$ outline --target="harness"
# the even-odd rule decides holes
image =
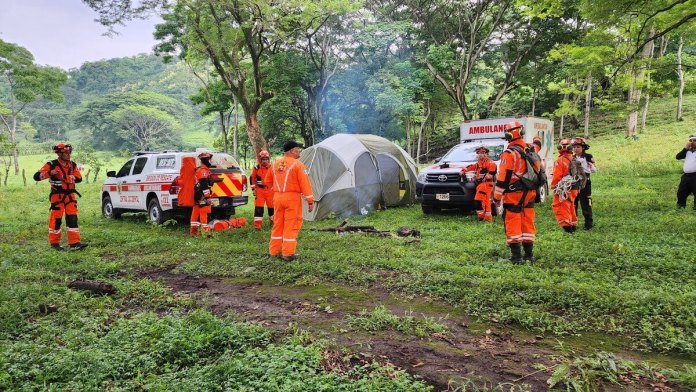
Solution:
[[[64,181],[68,179],[69,175],[72,175],[76,167],[75,163],[71,161],[69,163],[70,165],[67,173],[58,160],[53,160],[49,162],[50,171],[58,167],[63,174],[63,182],[59,178],[51,177],[49,181],[51,185],[51,189],[49,194],[50,210],[59,210],[58,204],[63,202],[66,206],[72,203],[77,203],[76,199],[70,197],[71,194],[75,194],[79,197],[83,197],[75,188],[75,184]],[[52,195],[63,195],[59,201],[51,202]]]

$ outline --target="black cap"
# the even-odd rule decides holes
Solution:
[[[304,148],[301,144],[298,143],[294,140],[287,140],[283,145],[283,151],[286,152],[287,152],[297,147]]]

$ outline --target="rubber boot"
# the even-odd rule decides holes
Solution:
[[[190,236],[192,237],[196,237],[199,233],[199,228],[196,226],[191,226],[190,229]]]
[[[574,231],[574,226],[562,226],[563,230],[568,233],[572,234]]]
[[[89,246],[88,245],[87,243],[77,242],[78,243],[69,244],[68,247],[69,250],[82,250]]]
[[[524,252],[523,260],[527,261],[532,262],[532,263],[536,261],[535,257],[533,255],[533,250],[534,244],[532,243],[523,243],[522,245]]]
[[[520,243],[513,243],[509,245],[511,252],[511,256],[509,260],[514,264],[522,264],[521,245]]]

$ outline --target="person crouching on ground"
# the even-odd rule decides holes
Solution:
[[[553,175],[551,184],[554,194],[552,208],[554,214],[559,224],[565,232],[572,233],[576,231],[577,219],[574,203],[579,191],[571,187],[564,179],[569,175],[572,157],[572,143],[570,139],[561,139],[557,147],[559,152],[559,156],[554,165]]]
[[[479,160],[474,164],[472,164],[463,169],[461,175],[465,175],[466,172],[474,172],[477,185],[474,199],[476,206],[476,210],[479,221],[487,221],[489,222],[493,220],[492,216],[491,199],[494,185],[493,182],[497,170],[497,166],[494,161],[490,159],[488,155],[490,151],[486,146],[480,145],[475,150]]]
[[[50,179],[51,188],[49,197],[50,205],[50,210],[48,226],[48,240],[51,247],[56,250],[62,251],[61,243],[61,226],[63,214],[65,217],[67,229],[68,250],[81,250],[87,247],[87,243],[82,243],[78,223],[77,195],[79,195],[74,185],[82,181],[81,173],[76,163],[71,160],[72,145],[61,143],[54,146],[53,150],[57,155],[57,159],[48,162],[42,166],[40,170],[35,173],[33,177],[35,181]]]
[[[297,238],[303,223],[302,202],[302,195],[306,198],[308,205],[308,211],[312,212],[314,208],[314,200],[309,178],[304,165],[299,159],[302,146],[292,139],[283,144],[284,156],[275,161],[268,172],[264,181],[265,184],[272,185],[274,193],[273,201],[274,211],[274,218],[269,247],[269,256],[275,257],[281,254],[284,261],[291,261],[296,259]]]
[[[676,155],[676,159],[680,160],[684,159],[683,172],[677,192],[677,204],[678,208],[685,208],[688,196],[693,194],[694,198],[694,208],[696,211],[696,134],[689,136],[689,140],[685,147]]]

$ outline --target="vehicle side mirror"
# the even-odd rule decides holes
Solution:
[[[443,157],[438,157],[434,159],[433,163],[438,163],[442,158]]]
[[[116,177],[116,171],[107,171],[106,176],[109,177]]]

